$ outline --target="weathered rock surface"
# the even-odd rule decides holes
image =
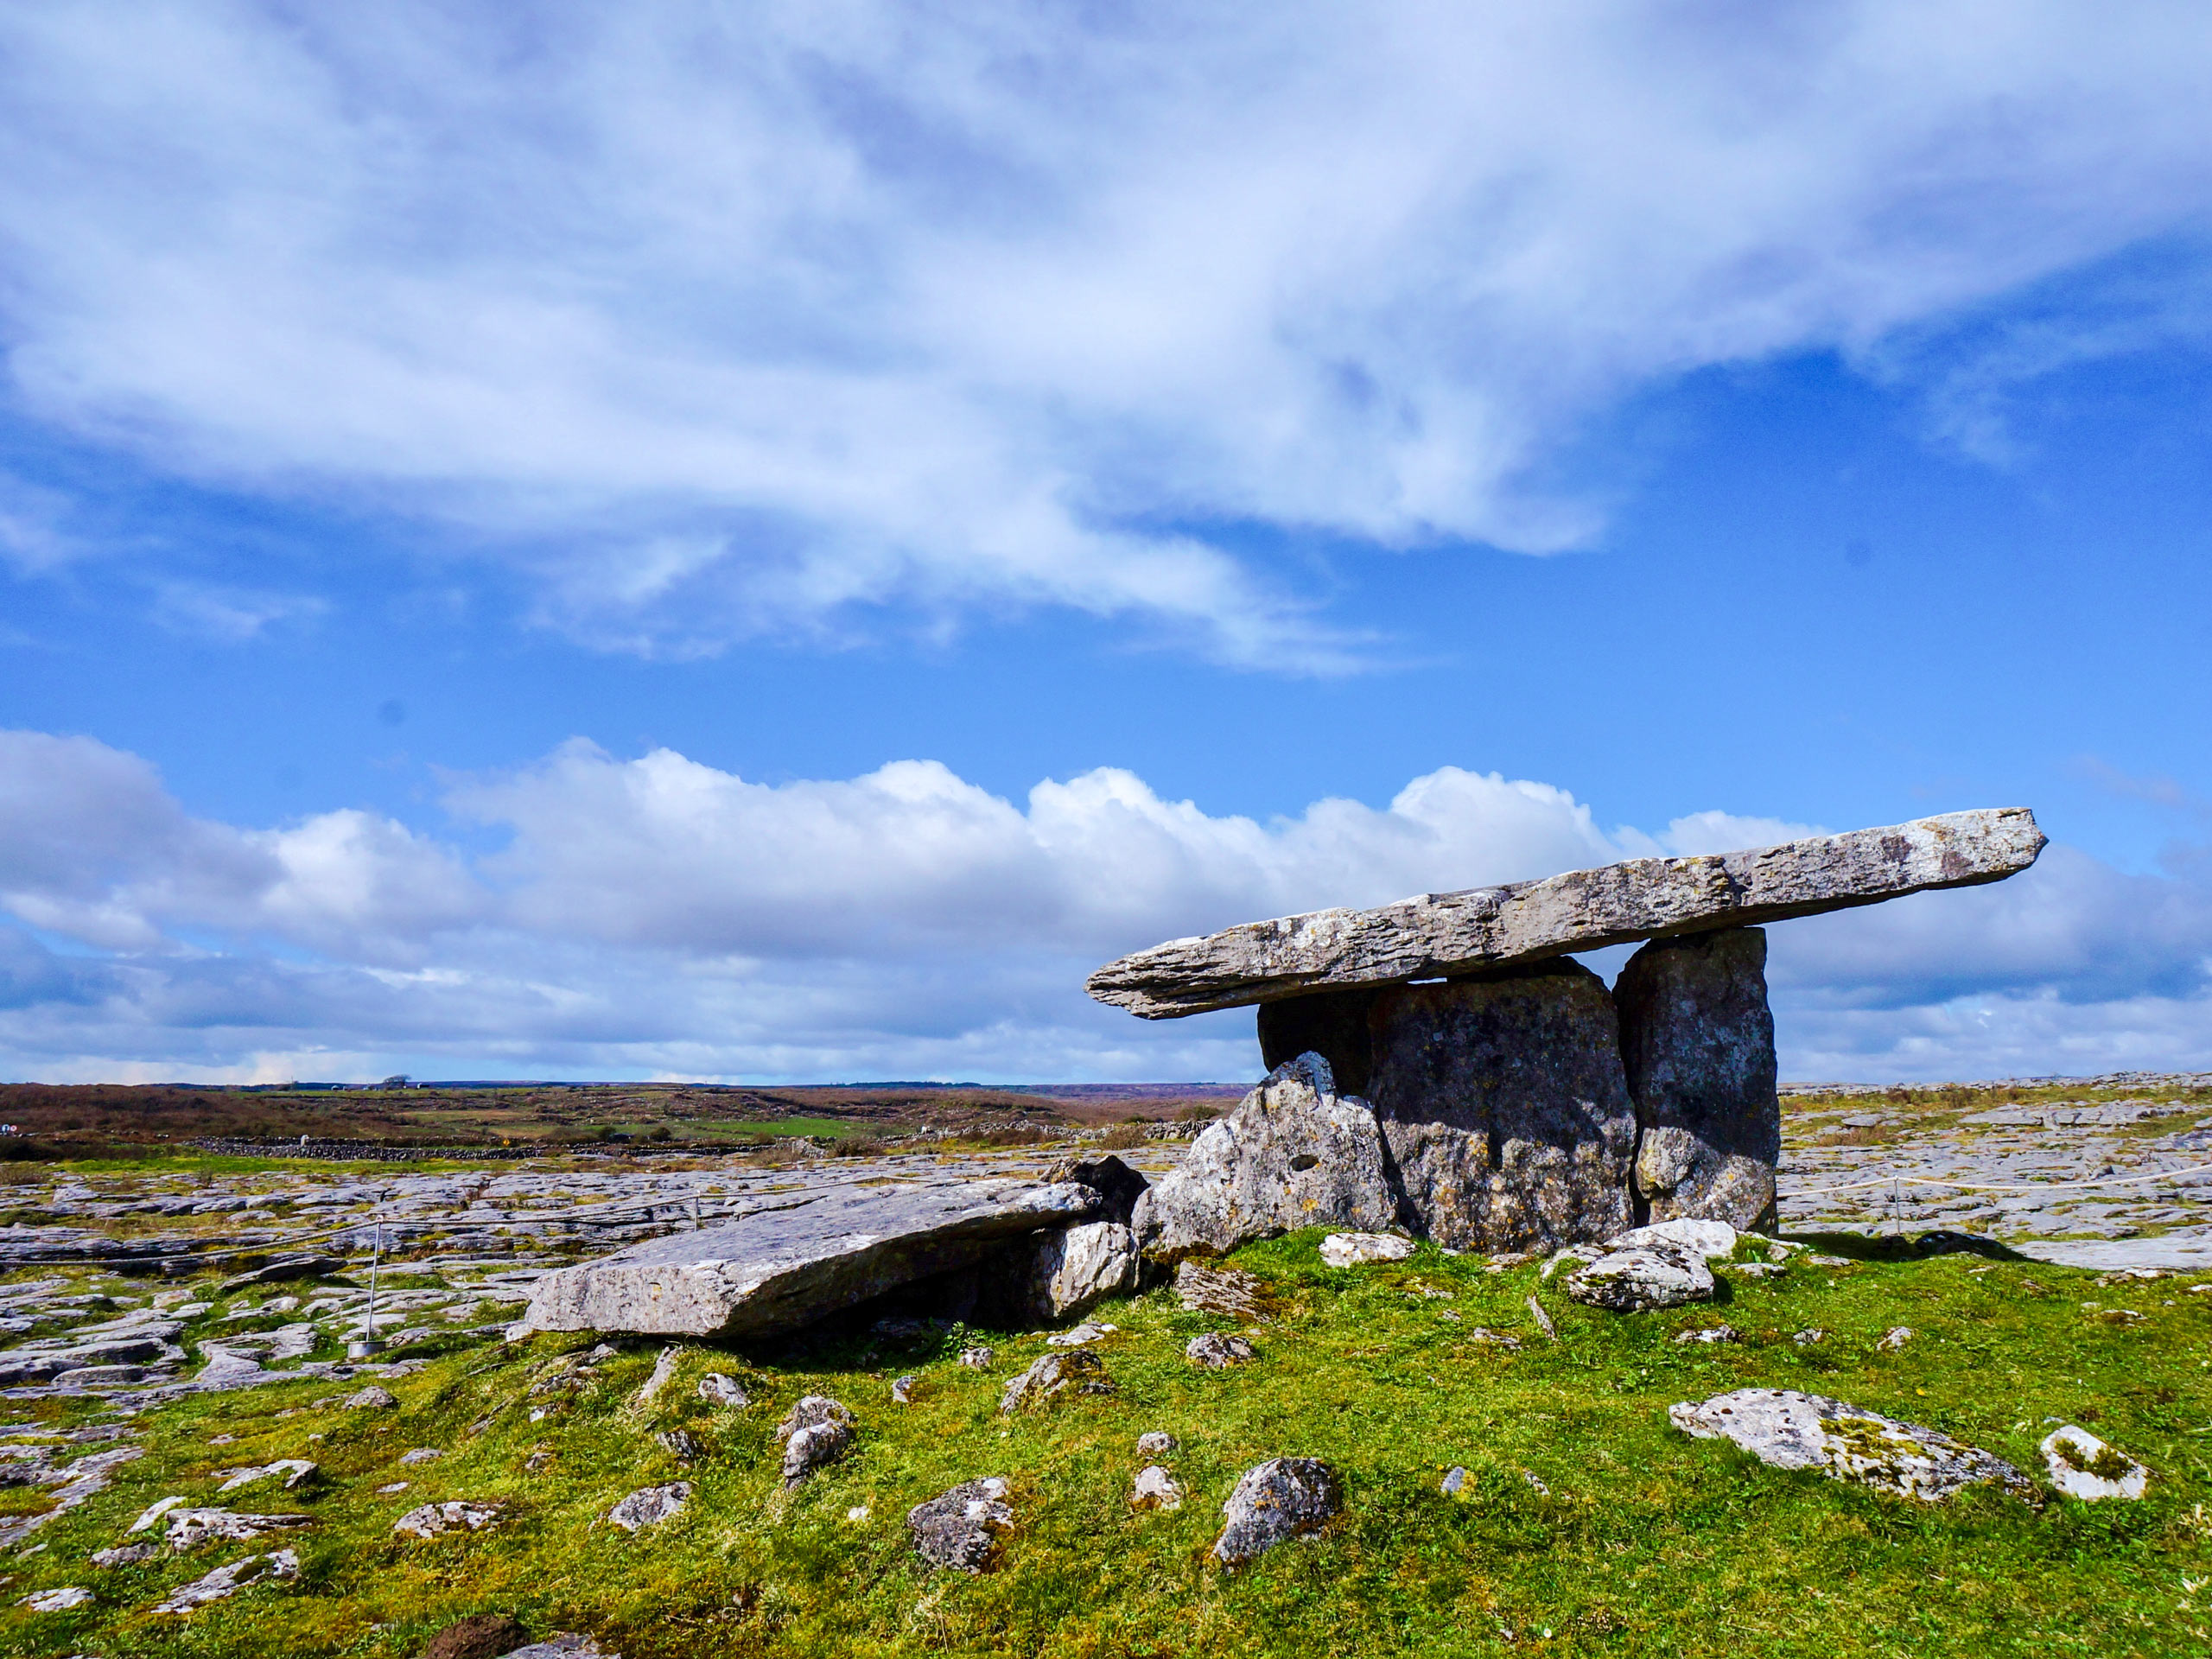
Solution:
[[[711,1405],[726,1408],[741,1409],[750,1404],[749,1396],[741,1385],[726,1374],[709,1373],[698,1382],[696,1392],[699,1398]]]
[[[1373,1233],[1340,1233],[1326,1236],[1319,1245],[1319,1253],[1325,1265],[1339,1268],[1405,1260],[1414,1252],[1414,1241],[1397,1235]]]
[[[1015,1325],[1046,1323],[1084,1313],[1109,1297],[1134,1294],[1138,1285],[1140,1258],[1134,1231],[1120,1222],[1104,1221],[1039,1232],[1008,1250],[998,1294],[983,1299],[989,1311]]]
[[[690,1482],[677,1482],[647,1487],[631,1492],[615,1504],[607,1516],[611,1524],[631,1533],[666,1521],[680,1512],[688,1503],[693,1491]]]
[[[1147,1465],[1139,1471],[1134,1479],[1130,1503],[1132,1508],[1140,1510],[1156,1509],[1167,1511],[1179,1510],[1184,1494],[1169,1471],[1157,1464]]]
[[[1156,1430],[1147,1432],[1140,1435],[1136,1442],[1136,1450],[1140,1456],[1154,1459],[1162,1458],[1172,1454],[1177,1450],[1179,1443],[1173,1435],[1165,1431]]]
[[[548,1274],[535,1285],[526,1320],[535,1329],[615,1331],[696,1336],[746,1337],[790,1330],[913,1281],[975,1264],[1007,1241],[1045,1227],[1087,1220],[1101,1202],[1095,1190],[1080,1185],[1002,1181],[860,1188],[818,1193],[789,1207],[764,1210],[726,1225],[675,1234],[637,1244],[603,1260]]]
[[[219,1495],[282,1476],[283,1489],[292,1491],[316,1480],[320,1473],[319,1465],[313,1461],[303,1459],[279,1459],[268,1465],[216,1471],[221,1484],[216,1488]]]
[[[67,1611],[90,1604],[94,1599],[93,1592],[86,1587],[72,1586],[57,1587],[31,1594],[21,1599],[21,1605],[35,1612],[48,1612]]]
[[[227,1597],[252,1584],[297,1578],[299,1567],[296,1552],[288,1549],[268,1554],[251,1555],[220,1567],[175,1590],[149,1610],[157,1614],[186,1614],[198,1607]]]
[[[2032,1502],[2037,1494],[2026,1477],[2007,1462],[1925,1427],[1901,1422],[1827,1397],[1783,1390],[1745,1389],[1671,1407],[1669,1416],[1677,1428],[1696,1438],[1726,1438],[1769,1465],[1789,1469],[1818,1469],[1838,1479],[1927,1502],[1945,1500],[1969,1485],[1994,1483]]]
[[[1605,1249],[1660,1247],[1679,1249],[1710,1259],[1725,1260],[1733,1253],[1739,1241],[1736,1228],[1723,1221],[1690,1218],[1678,1218],[1635,1228],[1605,1241]]]
[[[1065,1159],[1052,1166],[1045,1178],[1049,1184],[1073,1184],[1089,1186],[1099,1194],[1103,1203],[1095,1218],[1128,1225],[1135,1205],[1149,1185],[1145,1176],[1110,1153],[1090,1157]]]
[[[165,1540],[173,1551],[184,1553],[212,1539],[232,1541],[251,1541],[269,1532],[307,1526],[311,1517],[298,1513],[265,1514],[243,1513],[216,1508],[176,1507],[166,1512]]]
[[[457,1530],[480,1531],[495,1523],[504,1510],[502,1504],[465,1501],[454,1501],[423,1505],[402,1516],[393,1525],[392,1531],[425,1539]]]
[[[786,1488],[801,1484],[820,1468],[842,1456],[853,1440],[855,1419],[850,1410],[832,1397],[809,1395],[797,1401],[775,1430],[785,1447],[780,1469]]]
[[[1235,1334],[1208,1332],[1193,1338],[1185,1347],[1186,1357],[1191,1363],[1207,1369],[1221,1370],[1249,1362],[1257,1357],[1257,1350],[1249,1339]]]
[[[1397,1219],[1398,1205],[1387,1176],[1375,1111],[1357,1099],[1339,1097],[1328,1064],[1318,1055],[1305,1054],[1278,1067],[1225,1118],[1208,1128],[1192,1144],[1181,1166],[1149,1188],[1135,1206],[1133,1226],[1140,1249],[1156,1259],[1173,1260],[1189,1254],[1225,1253],[1249,1241],[1309,1226],[1336,1224],[1368,1231],[1383,1231]]]
[[[1116,960],[1092,974],[1086,987],[1094,997],[1154,1020],[1267,1001],[1325,988],[1385,984],[1465,973],[1621,944],[1723,927],[1749,926],[1880,901],[1914,892],[1998,881],[2030,866],[2045,842],[2030,811],[1981,810],[1719,855],[1642,860],[1491,888],[1422,895],[1370,911],[1336,909],[1242,925],[1209,937],[1179,939]]]
[[[1781,1132],[1773,1022],[1764,982],[1765,935],[1757,928],[1732,928],[1649,942],[1632,957],[1612,987],[1629,1090],[1636,1105],[1639,1133],[1633,1169],[1637,1211],[1655,1223],[1683,1217],[1721,1220],[1743,1231],[1774,1226]]]
[[[1342,1508],[1342,1490],[1336,1475],[1326,1463],[1310,1458],[1271,1459],[1244,1473],[1224,1506],[1224,1529],[1211,1554],[1225,1565],[1236,1566],[1293,1537],[1317,1531]]]
[[[1615,1312],[1632,1313],[1710,1300],[1715,1294],[1715,1281],[1701,1254],[1674,1245],[1658,1244],[1612,1250],[1578,1269],[1566,1281],[1569,1297],[1586,1305]]]
[[[2122,1453],[2079,1426],[2068,1423],[2044,1438],[2040,1447],[2052,1486],[2062,1494],[2085,1501],[2142,1498],[2147,1488],[2150,1472],[2145,1466]]]
[[[1407,1218],[1416,1231],[1448,1248],[1497,1252],[1529,1250],[1616,1235],[1632,1223],[1627,1179],[1635,1142],[1635,1113],[1626,1086],[1612,1002],[1602,979],[1562,957],[1477,978],[1398,988],[1378,998],[1371,1017],[1374,1046],[1370,1096]]]
[[[988,1566],[996,1536],[1012,1529],[1014,1523],[1014,1511],[1005,1500],[1010,1486],[1004,1478],[992,1477],[962,1484],[909,1511],[906,1519],[917,1551],[934,1566],[975,1573]]]
[[[1103,1394],[1111,1391],[1112,1385],[1107,1377],[1103,1363],[1096,1353],[1080,1348],[1044,1355],[1025,1371],[1009,1381],[1002,1391],[999,1408],[1001,1414],[1009,1413],[1024,1405],[1035,1405],[1064,1393]]]
[[[1234,1268],[1208,1268],[1187,1259],[1178,1265],[1173,1286],[1182,1307],[1188,1312],[1203,1312],[1249,1323],[1258,1322],[1266,1317],[1268,1298],[1265,1285],[1255,1274]]]

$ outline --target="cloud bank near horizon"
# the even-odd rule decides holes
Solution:
[[[1084,997],[1088,969],[1122,950],[1254,918],[1546,874],[1631,856],[1763,845],[1816,827],[1708,810],[1650,831],[1599,825],[1588,805],[1554,785],[1446,767],[1414,779],[1382,809],[1334,798],[1268,823],[1161,799],[1135,774],[1108,768],[1037,785],[1020,804],[990,794],[933,761],[899,761],[855,779],[759,785],[663,748],[626,760],[576,741],[526,767],[450,781],[447,837],[351,809],[263,830],[189,816],[145,760],[87,738],[0,732],[0,1068],[51,1081],[346,1079],[427,1066],[449,1075],[655,1075],[769,1081],[928,1076],[1007,1080],[1241,1078],[1257,1065],[1249,1012],[1149,1026]],[[1916,898],[1772,929],[1770,970],[1786,1076],[1882,1080],[2212,1065],[2212,889],[2183,876],[2132,875],[2056,844],[2032,871],[1999,886]]]
[[[681,656],[753,637],[839,637],[882,606],[944,625],[1043,605],[1117,619],[1224,661],[1326,671],[1362,649],[1319,616],[1306,579],[1222,528],[1241,524],[1383,548],[1474,541],[1537,554],[1590,543],[1619,477],[1576,482],[1573,447],[1626,397],[1704,368],[1834,350],[1878,378],[1926,389],[1932,436],[2001,461],[2006,386],[2187,327],[2155,292],[2082,320],[2045,295],[2031,327],[1952,348],[1946,327],[2157,240],[2187,245],[2212,201],[2212,42],[2194,5],[2107,8],[1893,0],[1821,6],[1183,6],[1162,11],[991,2],[949,13],[891,0],[720,8],[654,0],[604,13],[533,4],[473,14],[411,0],[360,13],[175,0],[132,9],[57,3],[0,19],[0,308],[9,407],[40,429],[174,477],[411,525],[426,549],[521,571],[537,620],[600,647]],[[0,476],[0,554],[25,569],[144,555],[66,491]],[[314,598],[274,593],[226,604],[219,626],[247,629]]]

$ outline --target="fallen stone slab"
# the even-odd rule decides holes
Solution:
[[[1610,1251],[1570,1274],[1566,1286],[1570,1297],[1588,1306],[1621,1313],[1640,1312],[1711,1300],[1716,1291],[1715,1281],[1701,1254],[1674,1245],[1658,1244]]]
[[[1342,1507],[1342,1488],[1332,1467],[1321,1460],[1304,1458],[1273,1459],[1251,1469],[1241,1478],[1224,1506],[1224,1529],[1210,1553],[1225,1566],[1237,1566],[1283,1541],[1319,1530]]]
[[[2084,1501],[2142,1498],[2148,1486],[2149,1470],[2077,1425],[2066,1424],[2045,1437],[2040,1447],[2052,1486],[2062,1494]]]
[[[250,1585],[296,1579],[300,1569],[296,1551],[286,1549],[271,1554],[251,1555],[217,1569],[175,1590],[150,1610],[153,1613],[180,1615],[231,1595]]]
[[[646,1241],[600,1261],[547,1274],[536,1282],[524,1324],[535,1330],[581,1330],[722,1338],[754,1337],[791,1330],[916,1280],[973,1265],[1023,1234],[1088,1220],[1102,1202],[1094,1189],[1074,1184],[1001,1181],[838,1189],[749,1215],[733,1223]]]
[[[1628,1088],[1636,1107],[1639,1135],[1633,1167],[1634,1192],[1651,1220],[1707,1217],[1747,1230],[1775,1224],[1782,1132],[1773,1025],[1764,976],[1766,936],[1758,928],[1735,927],[1653,941],[1632,956],[1612,987]]]
[[[1276,1067],[1227,1117],[1210,1126],[1194,1141],[1180,1165],[1148,1189],[1136,1204],[1131,1224],[1140,1249],[1157,1260],[1172,1261],[1190,1254],[1224,1254],[1245,1243],[1314,1225],[1339,1225],[1363,1231],[1382,1232],[1396,1222],[1400,1206],[1386,1172],[1382,1139],[1375,1112],[1362,1100],[1338,1096],[1329,1063],[1317,1053],[1306,1053]]]
[[[1014,1529],[1014,1516],[1006,1498],[1010,1484],[1003,1477],[991,1477],[964,1483],[909,1510],[906,1521],[917,1552],[936,1567],[978,1574],[988,1566],[998,1536]]]
[[[1979,810],[1726,855],[1640,860],[1501,887],[1422,895],[1371,910],[1334,909],[1245,925],[1209,936],[1173,940],[1105,964],[1086,983],[1092,997],[1153,1020],[1294,997],[1308,991],[1453,976],[1627,943],[1726,927],[1750,926],[1882,901],[1916,892],[1993,882],[2030,867],[2046,842],[2026,809]]]
[[[1904,1422],[1831,1398],[1786,1390],[1745,1389],[1669,1408],[1669,1419],[1678,1429],[1695,1438],[1726,1438],[1768,1465],[1786,1469],[1817,1469],[1839,1480],[1924,1502],[1944,1501],[1972,1484],[1994,1484],[2032,1503],[2038,1494],[2028,1478],[2010,1463],[1929,1427]]]

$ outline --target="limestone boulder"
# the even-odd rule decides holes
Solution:
[[[1782,1147],[1774,1033],[1764,976],[1767,942],[1761,929],[1733,928],[1651,942],[1632,956],[1613,987],[1624,1063],[1639,1124],[1633,1175],[1638,1207],[1653,1223],[1683,1217],[1720,1220],[1742,1231],[1772,1227],[1776,1220],[1776,1173]]]
[[[1134,1231],[1119,1222],[1102,1221],[1038,1232],[1009,1250],[994,1294],[983,1298],[983,1310],[1016,1325],[1047,1323],[1083,1313],[1109,1298],[1134,1294],[1138,1287],[1140,1256]]]
[[[1342,1486],[1331,1465],[1317,1459],[1281,1457],[1259,1465],[1242,1476],[1224,1507],[1224,1529],[1210,1553],[1225,1566],[1239,1566],[1278,1544],[1319,1530],[1342,1509]]]
[[[1586,1305],[1616,1312],[1634,1313],[1711,1300],[1717,1290],[1714,1279],[1701,1254],[1676,1246],[1662,1244],[1612,1250],[1574,1271],[1566,1282],[1569,1297]]]
[[[1834,1399],[1787,1390],[1744,1389],[1669,1408],[1674,1427],[1695,1438],[1726,1439],[1768,1465],[1788,1469],[1817,1469],[1834,1478],[1924,1503],[1944,1500],[1974,1484],[1995,1484],[2033,1502],[2036,1490],[2022,1472],[2003,1459],[1928,1427],[1893,1420]]]
[[[1580,964],[1560,958],[1476,978],[1405,986],[1379,995],[1370,1015],[1373,1052],[1370,1098],[1411,1228],[1446,1248],[1493,1253],[1544,1250],[1618,1234],[1633,1222],[1627,1186],[1637,1125],[1619,1053],[1618,1022],[1604,982]]]
[[[755,1212],[728,1224],[683,1232],[641,1243],[601,1260],[548,1274],[536,1282],[525,1322],[537,1330],[583,1330],[722,1338],[757,1337],[794,1329],[893,1289],[975,1265],[1031,1232],[1089,1220],[1102,1203],[1095,1188],[1073,1183],[950,1182],[836,1189]]]
[[[1398,1205],[1387,1175],[1376,1114],[1363,1101],[1338,1096],[1326,1060],[1310,1052],[1279,1066],[1228,1116],[1198,1135],[1179,1167],[1150,1187],[1136,1205],[1132,1224],[1140,1250],[1159,1261],[1229,1251],[1245,1243],[1305,1227],[1333,1225],[1368,1231],[1383,1231],[1397,1220]]]
[[[1007,1500],[1010,1484],[1002,1477],[991,1477],[964,1483],[910,1510],[906,1520],[917,1552],[935,1567],[974,1573],[982,1573],[989,1563],[997,1538],[1014,1527],[1014,1513]]]

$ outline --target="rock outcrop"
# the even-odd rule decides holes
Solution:
[[[1746,1389],[1671,1407],[1669,1416],[1677,1428],[1696,1438],[1726,1438],[1767,1464],[1787,1469],[1817,1469],[1840,1480],[1929,1503],[1946,1499],[1973,1484],[1994,1484],[2032,1502],[2037,1494],[2025,1476],[2005,1460],[1925,1427],[1899,1421],[1830,1398],[1785,1390]]]
[[[1102,1202],[1094,1188],[1067,1183],[979,1182],[848,1190],[820,1194],[791,1207],[765,1209],[726,1225],[680,1233],[637,1244],[605,1259],[546,1274],[534,1287],[525,1322],[537,1330],[583,1330],[722,1338],[756,1336],[796,1328],[888,1290],[976,1263],[1015,1238],[1046,1227],[1087,1221]]]
[[[1416,1231],[1445,1247],[1503,1254],[1613,1236],[1632,1222],[1627,1185],[1635,1141],[1635,1115],[1620,1058],[1617,1019],[1604,982],[1580,964],[1562,957],[1469,979],[1398,988],[1379,997],[1369,1017],[1373,1048],[1370,1096],[1407,1218]],[[1315,1215],[1306,1225],[1337,1218]]]
[[[2031,866],[2046,842],[2027,810],[1973,810],[1726,855],[1640,860],[1501,887],[1421,896],[1368,911],[1331,910],[1242,925],[1210,936],[1174,940],[1119,959],[1095,971],[1086,987],[1095,998],[1155,1020],[1272,1001],[1311,991],[1463,974],[1620,944],[1724,927],[1751,925],[1868,904],[1916,892],[1997,881]]]
[[[1149,1188],[1135,1206],[1132,1226],[1140,1249],[1156,1260],[1171,1261],[1190,1254],[1224,1253],[1253,1240],[1314,1225],[1337,1225],[1363,1231],[1383,1231],[1397,1220],[1398,1203],[1385,1171],[1382,1144],[1375,1112],[1357,1098],[1339,1096],[1327,1061],[1308,1053],[1277,1067],[1227,1117],[1208,1128],[1192,1144],[1180,1166]]]
[[[1782,1125],[1776,1083],[1775,1034],[1764,975],[1767,941],[1758,928],[1733,928],[1651,942],[1632,956],[1613,987],[1627,1085],[1637,1110],[1638,1138],[1633,1166],[1634,1195],[1639,1216],[1656,1223],[1681,1217],[1724,1220],[1742,1231],[1773,1225]]]

